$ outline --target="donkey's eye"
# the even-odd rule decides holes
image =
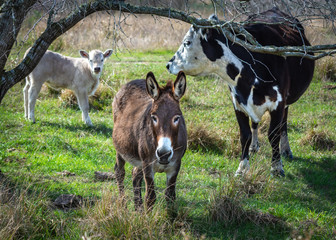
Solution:
[[[158,121],[157,117],[155,115],[151,115],[151,118],[154,124],[156,124]]]
[[[173,118],[173,122],[176,126],[177,125],[180,119],[180,116],[176,116]]]

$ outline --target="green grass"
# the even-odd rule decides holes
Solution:
[[[164,200],[165,178],[163,173],[155,176],[158,200],[153,211],[147,214],[134,212],[132,202],[131,166],[127,163],[125,182],[128,208],[124,208],[118,200],[118,193],[115,181],[97,182],[94,178],[94,171],[113,171],[115,160],[115,151],[111,138],[113,127],[111,102],[113,96],[121,85],[132,79],[144,78],[148,71],[153,71],[160,83],[177,78],[167,73],[164,66],[174,52],[163,50],[148,52],[121,52],[107,60],[102,79],[110,94],[103,100],[102,110],[91,109],[90,114],[94,127],[87,127],[81,120],[81,113],[76,106],[70,107],[59,99],[57,94],[49,95],[45,92],[41,93],[35,110],[36,124],[32,124],[23,118],[23,108],[22,85],[18,84],[8,92],[0,106],[0,169],[5,176],[0,189],[0,239],[80,239],[83,235],[95,239],[258,239],[289,239],[301,236],[307,239],[335,239],[336,213],[336,90],[325,87],[336,83],[314,79],[306,94],[289,110],[289,138],[294,156],[294,160],[284,159],[286,177],[279,179],[270,177],[271,148],[267,140],[268,117],[263,118],[260,133],[261,150],[251,157],[251,174],[242,179],[232,177],[237,167],[240,152],[238,128],[227,86],[215,77],[199,78],[187,77],[187,92],[181,102],[188,129],[190,147],[185,154],[178,179],[176,208],[173,214],[166,207]],[[50,203],[58,196],[65,193],[82,195],[86,202],[84,207],[66,212],[52,208]],[[63,177],[57,174],[65,170],[72,172],[75,176]]]

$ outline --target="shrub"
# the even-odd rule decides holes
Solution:
[[[99,236],[100,239],[172,239],[172,235],[176,239],[188,238],[190,234],[190,227],[185,218],[185,216],[181,216],[179,212],[177,214],[174,219],[171,219],[168,212],[163,210],[164,202],[157,201],[152,211],[146,212],[140,212],[133,210],[133,207],[126,207],[127,203],[132,201],[126,197],[123,201],[112,194],[114,193],[106,190],[100,200],[93,206],[85,209],[87,212],[86,217],[82,222],[83,236],[87,235],[89,238],[93,236],[95,237]]]
[[[208,126],[205,124],[196,124],[192,122],[188,124],[188,147],[189,149],[200,150],[209,150],[209,149],[222,152],[225,148],[226,144],[224,140],[214,131],[212,127]]]
[[[104,84],[100,84],[97,90],[93,96],[89,97],[89,101],[90,107],[91,109],[102,110],[106,107],[110,106],[112,103],[113,97],[114,95],[110,87]],[[66,107],[77,108],[78,104],[78,103],[77,99],[75,95],[71,90],[67,89],[63,89],[59,98],[64,106]]]
[[[246,223],[251,223],[255,225],[269,225],[273,226],[277,225],[284,226],[284,221],[278,217],[275,216],[270,213],[264,213],[257,210],[247,209],[244,207],[243,200],[244,198],[249,196],[251,194],[247,190],[246,185],[250,186],[254,185],[254,187],[258,186],[257,188],[259,193],[263,189],[271,187],[271,181],[269,181],[269,177],[263,174],[261,175],[257,175],[249,173],[242,179],[238,179],[236,178],[229,181],[228,185],[223,187],[223,189],[213,195],[208,209],[210,216],[211,220],[215,222],[219,222],[226,227],[233,225],[238,225]],[[256,178],[255,176],[260,176]]]
[[[329,57],[324,57],[326,58],[321,59],[316,62],[316,68],[315,70],[317,78],[323,81],[327,81],[336,82],[336,62],[335,58]]]
[[[336,145],[335,141],[331,138],[330,134],[329,134],[324,131],[309,130],[306,134],[301,140],[301,145],[310,145],[316,150],[332,150],[334,149]]]

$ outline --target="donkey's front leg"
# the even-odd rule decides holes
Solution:
[[[175,191],[176,185],[176,181],[177,177],[180,167],[180,162],[171,172],[167,172],[167,187],[165,193],[165,198],[168,204],[172,203],[175,201],[176,197],[176,189]]]
[[[142,208],[142,203],[141,188],[143,177],[143,172],[141,168],[134,167],[132,173],[134,198],[135,209],[137,210],[141,210]]]
[[[155,188],[154,181],[154,174],[153,167],[151,163],[146,163],[144,160],[143,168],[144,180],[145,178],[146,192],[145,196],[146,206],[147,210],[151,210],[156,200]]]
[[[116,161],[114,169],[115,170],[115,174],[119,191],[119,194],[122,199],[124,199],[124,185],[123,183],[125,175],[125,171],[124,164],[125,166],[125,161],[118,152],[116,155]]]

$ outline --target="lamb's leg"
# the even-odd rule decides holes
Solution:
[[[34,123],[35,123],[34,110],[37,98],[38,95],[41,89],[42,85],[42,83],[38,83],[34,82],[30,84],[30,87],[28,91],[28,119]]]
[[[89,105],[88,96],[87,92],[79,92],[76,94],[80,109],[81,109],[82,113],[82,120],[89,126],[93,126],[93,125],[89,116]]]
[[[30,87],[29,78],[29,76],[27,76],[26,79],[26,84],[23,90],[24,104],[24,114],[25,118],[28,118],[28,91]]]

